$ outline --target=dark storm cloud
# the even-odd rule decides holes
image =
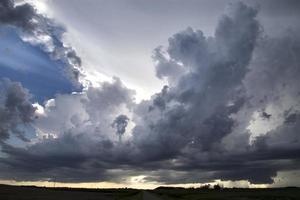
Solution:
[[[120,167],[129,161],[130,151],[126,144],[115,143],[110,136],[115,137],[115,130],[111,127],[111,123],[117,118],[116,122],[119,127],[119,133],[123,135],[128,122],[128,117],[119,113],[121,108],[132,106],[133,91],[126,89],[118,78],[115,78],[113,83],[103,83],[102,87],[98,88],[89,87],[84,93],[69,95],[59,95],[55,100],[55,104],[45,108],[46,116],[41,116],[32,123],[40,130],[49,133],[57,133],[59,137],[54,137],[50,134],[43,135],[44,138],[31,145],[26,148],[18,148],[3,142],[2,148],[2,152],[10,157],[9,159],[4,158],[0,158],[0,165],[3,173],[0,174],[1,179],[12,178],[18,180],[48,180],[66,182],[74,182],[108,180],[114,178],[118,179],[115,174],[109,174],[108,170]]]
[[[91,145],[95,148],[96,147],[90,139],[81,135],[73,136],[75,135],[66,134],[58,139],[47,139],[40,143],[32,146],[28,149],[16,148],[9,145],[3,145],[2,152],[12,156],[9,160],[1,160],[3,170],[0,176],[4,179],[11,177],[17,180],[47,180],[68,182],[87,181],[103,179],[103,175],[99,176],[104,172],[100,168],[96,169],[96,160],[95,156],[91,154],[93,152],[84,152],[85,145]],[[103,152],[107,151],[110,149],[97,149]],[[110,144],[104,145],[110,147]],[[36,163],[33,165],[29,163]],[[105,144],[105,141],[101,142]]]
[[[0,102],[0,141],[5,141],[3,140],[9,139],[10,135],[12,134],[25,141],[29,141],[27,140],[21,127],[19,126],[28,124],[33,121],[35,109],[30,102],[30,96],[27,90],[23,88],[20,83],[12,82],[8,79],[0,79],[0,95],[1,93]]]
[[[154,59],[158,77],[168,81],[168,85],[150,99],[137,104],[133,103],[133,92],[125,88],[119,79],[115,78],[114,83],[105,83],[99,88],[90,87],[81,93],[58,96],[45,107],[45,115],[37,119],[36,125],[42,132],[55,134],[55,138],[50,135],[26,148],[17,148],[4,143],[2,151],[8,156],[1,159],[2,178],[11,178],[15,176],[17,180],[42,180],[57,177],[58,181],[71,182],[106,180],[119,180],[130,175],[147,175],[145,180],[166,183],[187,183],[212,181],[216,179],[227,180],[247,180],[253,183],[272,183],[278,171],[299,169],[300,138],[299,131],[300,91],[299,86],[300,38],[292,32],[288,32],[279,38],[265,36],[256,18],[257,10],[242,3],[229,5],[227,12],[220,20],[213,37],[206,37],[202,31],[189,28],[170,36],[168,48],[159,47],[154,50]],[[277,118],[279,122],[264,134],[251,138],[253,134],[248,127],[257,112],[258,119],[268,123]],[[115,137],[115,129],[111,126],[112,121],[117,127],[117,132],[126,135],[125,129],[130,122],[135,125],[129,136],[119,141]]]
[[[214,164],[219,164],[218,172],[214,176],[222,179],[235,180],[246,179],[254,183],[271,183],[273,178],[279,170],[284,170],[299,169],[299,136],[298,132],[299,120],[296,115],[299,111],[299,97],[300,85],[298,77],[300,75],[299,66],[300,62],[298,58],[300,54],[299,47],[300,42],[299,37],[290,32],[285,32],[287,33],[279,38],[261,38],[254,52],[254,56],[249,66],[249,71],[243,81],[247,97],[246,104],[240,108],[239,112],[252,114],[254,110],[259,112],[263,120],[271,120],[277,117],[282,117],[283,123],[276,128],[264,135],[257,137],[252,145],[246,144],[241,152],[237,151],[239,144],[248,139],[246,136],[244,139],[239,138],[231,152],[224,150],[209,155],[209,160],[205,160],[205,155],[198,152],[198,156],[185,155],[190,156],[191,161],[190,166],[194,169],[205,169],[205,166],[194,164],[195,160],[209,165],[208,169],[215,170]],[[269,104],[280,110],[280,115],[273,113],[275,110],[265,111]],[[234,140],[233,132],[227,136]],[[226,145],[227,141],[224,139],[222,145]],[[235,123],[240,123],[243,121],[239,119]],[[230,168],[226,168],[227,163]]]
[[[239,131],[239,126],[243,126],[243,119],[249,119],[247,115],[239,120],[232,116],[249,113],[266,109],[266,105],[285,105],[282,111],[290,109],[299,109],[299,77],[299,53],[298,36],[292,34],[293,32],[279,38],[258,37],[261,32],[260,26],[255,18],[257,11],[238,2],[230,7],[228,13],[220,21],[213,38],[206,38],[201,31],[195,31],[190,28],[176,34],[169,39],[169,45],[165,53],[160,46],[155,53],[157,74],[159,78],[167,77],[170,86],[168,90],[154,96],[152,102],[144,102],[137,106],[136,111],[138,122],[133,132],[135,137],[133,139],[144,154],[147,160],[173,160],[171,165],[179,174],[191,170],[196,170],[178,181],[162,175],[153,180],[168,182],[194,182],[202,180],[191,179],[196,173],[207,174],[204,179],[240,180],[245,179],[253,183],[270,183],[278,170],[298,168],[299,139],[297,132],[297,124],[287,127],[281,125],[275,130],[256,140],[253,145],[249,144],[249,133],[245,130],[246,126]],[[264,117],[270,118],[275,116],[265,110]],[[280,163],[281,158],[288,161]],[[228,145],[233,145],[232,149]]]
[[[300,31],[300,27],[298,22],[299,20],[300,14],[299,9],[300,11],[300,5],[299,1],[295,0],[266,0],[262,1],[256,0],[252,0],[254,1],[244,1],[246,2],[253,3],[253,5],[255,5],[259,7],[260,12],[259,16],[258,16],[263,26],[266,33],[271,36],[278,36],[282,35],[285,30],[286,32],[286,29],[292,29],[298,32]],[[280,24],[280,27],[277,25]]]
[[[26,30],[30,30],[34,29],[34,25],[32,21],[34,16],[36,16],[35,10],[29,4],[25,4],[18,6],[14,6],[14,2],[11,0],[2,0],[0,3],[0,23],[9,24],[15,25],[21,27]]]
[[[154,52],[152,57],[153,59],[156,63],[156,76],[161,79],[167,76],[170,83],[173,79],[177,79],[178,75],[179,77],[181,73],[184,72],[182,68],[179,64],[174,61],[171,61],[165,58],[162,51],[162,47],[158,47],[154,49]]]
[[[297,0],[271,0],[257,1],[255,0],[256,3],[262,7],[262,9],[266,9],[264,10],[269,14],[273,15],[273,17],[276,16],[280,15],[287,16],[296,15],[300,15],[299,11],[300,7],[300,2]]]
[[[169,56],[169,66],[176,62],[183,63],[184,71],[167,91],[165,90],[160,94],[156,95],[153,101],[155,107],[159,106],[164,108],[163,112],[152,109],[147,113],[147,103],[138,104],[137,113],[138,117],[142,118],[133,131],[134,137],[141,149],[147,155],[155,154],[155,159],[169,157],[178,154],[182,148],[190,143],[201,150],[208,151],[220,142],[223,137],[230,133],[234,123],[229,116],[236,111],[232,107],[240,107],[239,86],[247,70],[247,66],[250,60],[255,43],[259,33],[259,27],[258,23],[255,19],[256,14],[255,10],[240,3],[234,5],[231,11],[221,19],[216,31],[215,38],[206,38],[201,31],[195,31],[191,28],[176,34],[169,39],[169,46],[166,51]],[[162,61],[160,52],[155,51],[160,54],[157,62]],[[233,106],[228,106],[229,101],[233,103]],[[164,154],[160,151],[164,148]],[[173,67],[177,68],[177,64]]]
[[[300,117],[298,113],[291,113],[293,114],[288,114],[285,119],[285,123],[293,123],[297,122],[297,118],[299,121],[299,117]]]
[[[81,59],[77,56],[75,51],[70,47],[66,47],[62,40],[62,36],[65,31],[61,25],[57,25],[54,21],[40,14],[37,14],[36,10],[29,4],[25,3],[20,5],[15,5],[14,0],[4,0],[0,2],[0,25],[4,24],[16,26],[22,30],[25,38],[30,38],[34,45],[38,44],[45,51],[50,54],[53,59],[62,61],[67,67],[65,71],[67,76],[73,81],[75,85],[79,86],[78,80],[80,75]],[[45,43],[44,41],[40,41],[39,37],[44,37],[46,36],[51,39],[51,44]]]

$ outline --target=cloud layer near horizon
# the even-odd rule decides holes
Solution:
[[[20,84],[5,80],[1,81],[18,88],[14,94],[20,101],[15,105],[6,94],[0,104],[0,133],[2,151],[5,156],[0,158],[0,178],[22,180],[54,180],[64,182],[115,181],[121,182],[130,176],[145,175],[145,181],[156,181],[160,183],[182,183],[209,182],[216,179],[229,180],[247,180],[253,183],[272,183],[278,171],[300,169],[299,157],[300,93],[299,83],[300,67],[300,37],[291,31],[279,37],[269,37],[265,35],[256,17],[257,10],[242,3],[236,3],[230,5],[220,20],[213,37],[206,37],[202,31],[189,28],[175,34],[169,38],[167,47],[158,47],[152,52],[157,78],[166,79],[168,84],[158,93],[138,104],[134,102],[134,91],[127,89],[118,77],[111,82],[105,82],[99,87],[87,87],[78,93],[57,95],[54,99],[48,100],[43,106],[43,112],[37,113],[29,102],[30,98],[28,93]],[[37,15],[26,5],[23,9],[12,6],[10,0],[0,6],[8,12],[0,17],[0,22],[22,27],[25,31],[38,28],[39,24],[32,25],[27,21],[19,21],[18,16],[25,10],[29,10],[32,16]],[[35,128],[37,136],[24,147],[14,146],[6,141],[16,133],[16,128],[21,128],[24,122]],[[78,58],[74,62],[80,63],[80,58],[67,49],[69,52],[63,56]],[[9,118],[11,109],[8,104],[14,104],[13,118]],[[10,87],[2,87],[1,94],[7,93]],[[31,30],[28,34],[35,35]]]

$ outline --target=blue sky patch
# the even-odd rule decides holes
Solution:
[[[21,82],[24,87],[30,90],[30,92],[33,96],[34,101],[42,102],[50,98],[52,98],[58,93],[69,93],[76,90],[76,89],[70,80],[66,76],[64,72],[67,66],[61,61],[51,59],[49,55],[38,46],[34,46],[21,40],[18,34],[18,30],[16,28],[5,26],[0,27],[0,78],[6,77],[14,81]]]

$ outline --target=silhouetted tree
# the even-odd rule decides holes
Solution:
[[[222,186],[218,184],[215,184],[213,187],[213,189],[218,190],[222,189]]]
[[[201,184],[200,189],[210,189],[211,185],[209,184],[204,184],[206,185],[202,185]]]

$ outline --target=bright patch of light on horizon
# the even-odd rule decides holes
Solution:
[[[132,184],[137,183],[142,183],[146,182],[145,179],[147,176],[143,175],[138,175],[140,176],[136,176],[130,177],[130,183],[134,183]]]

